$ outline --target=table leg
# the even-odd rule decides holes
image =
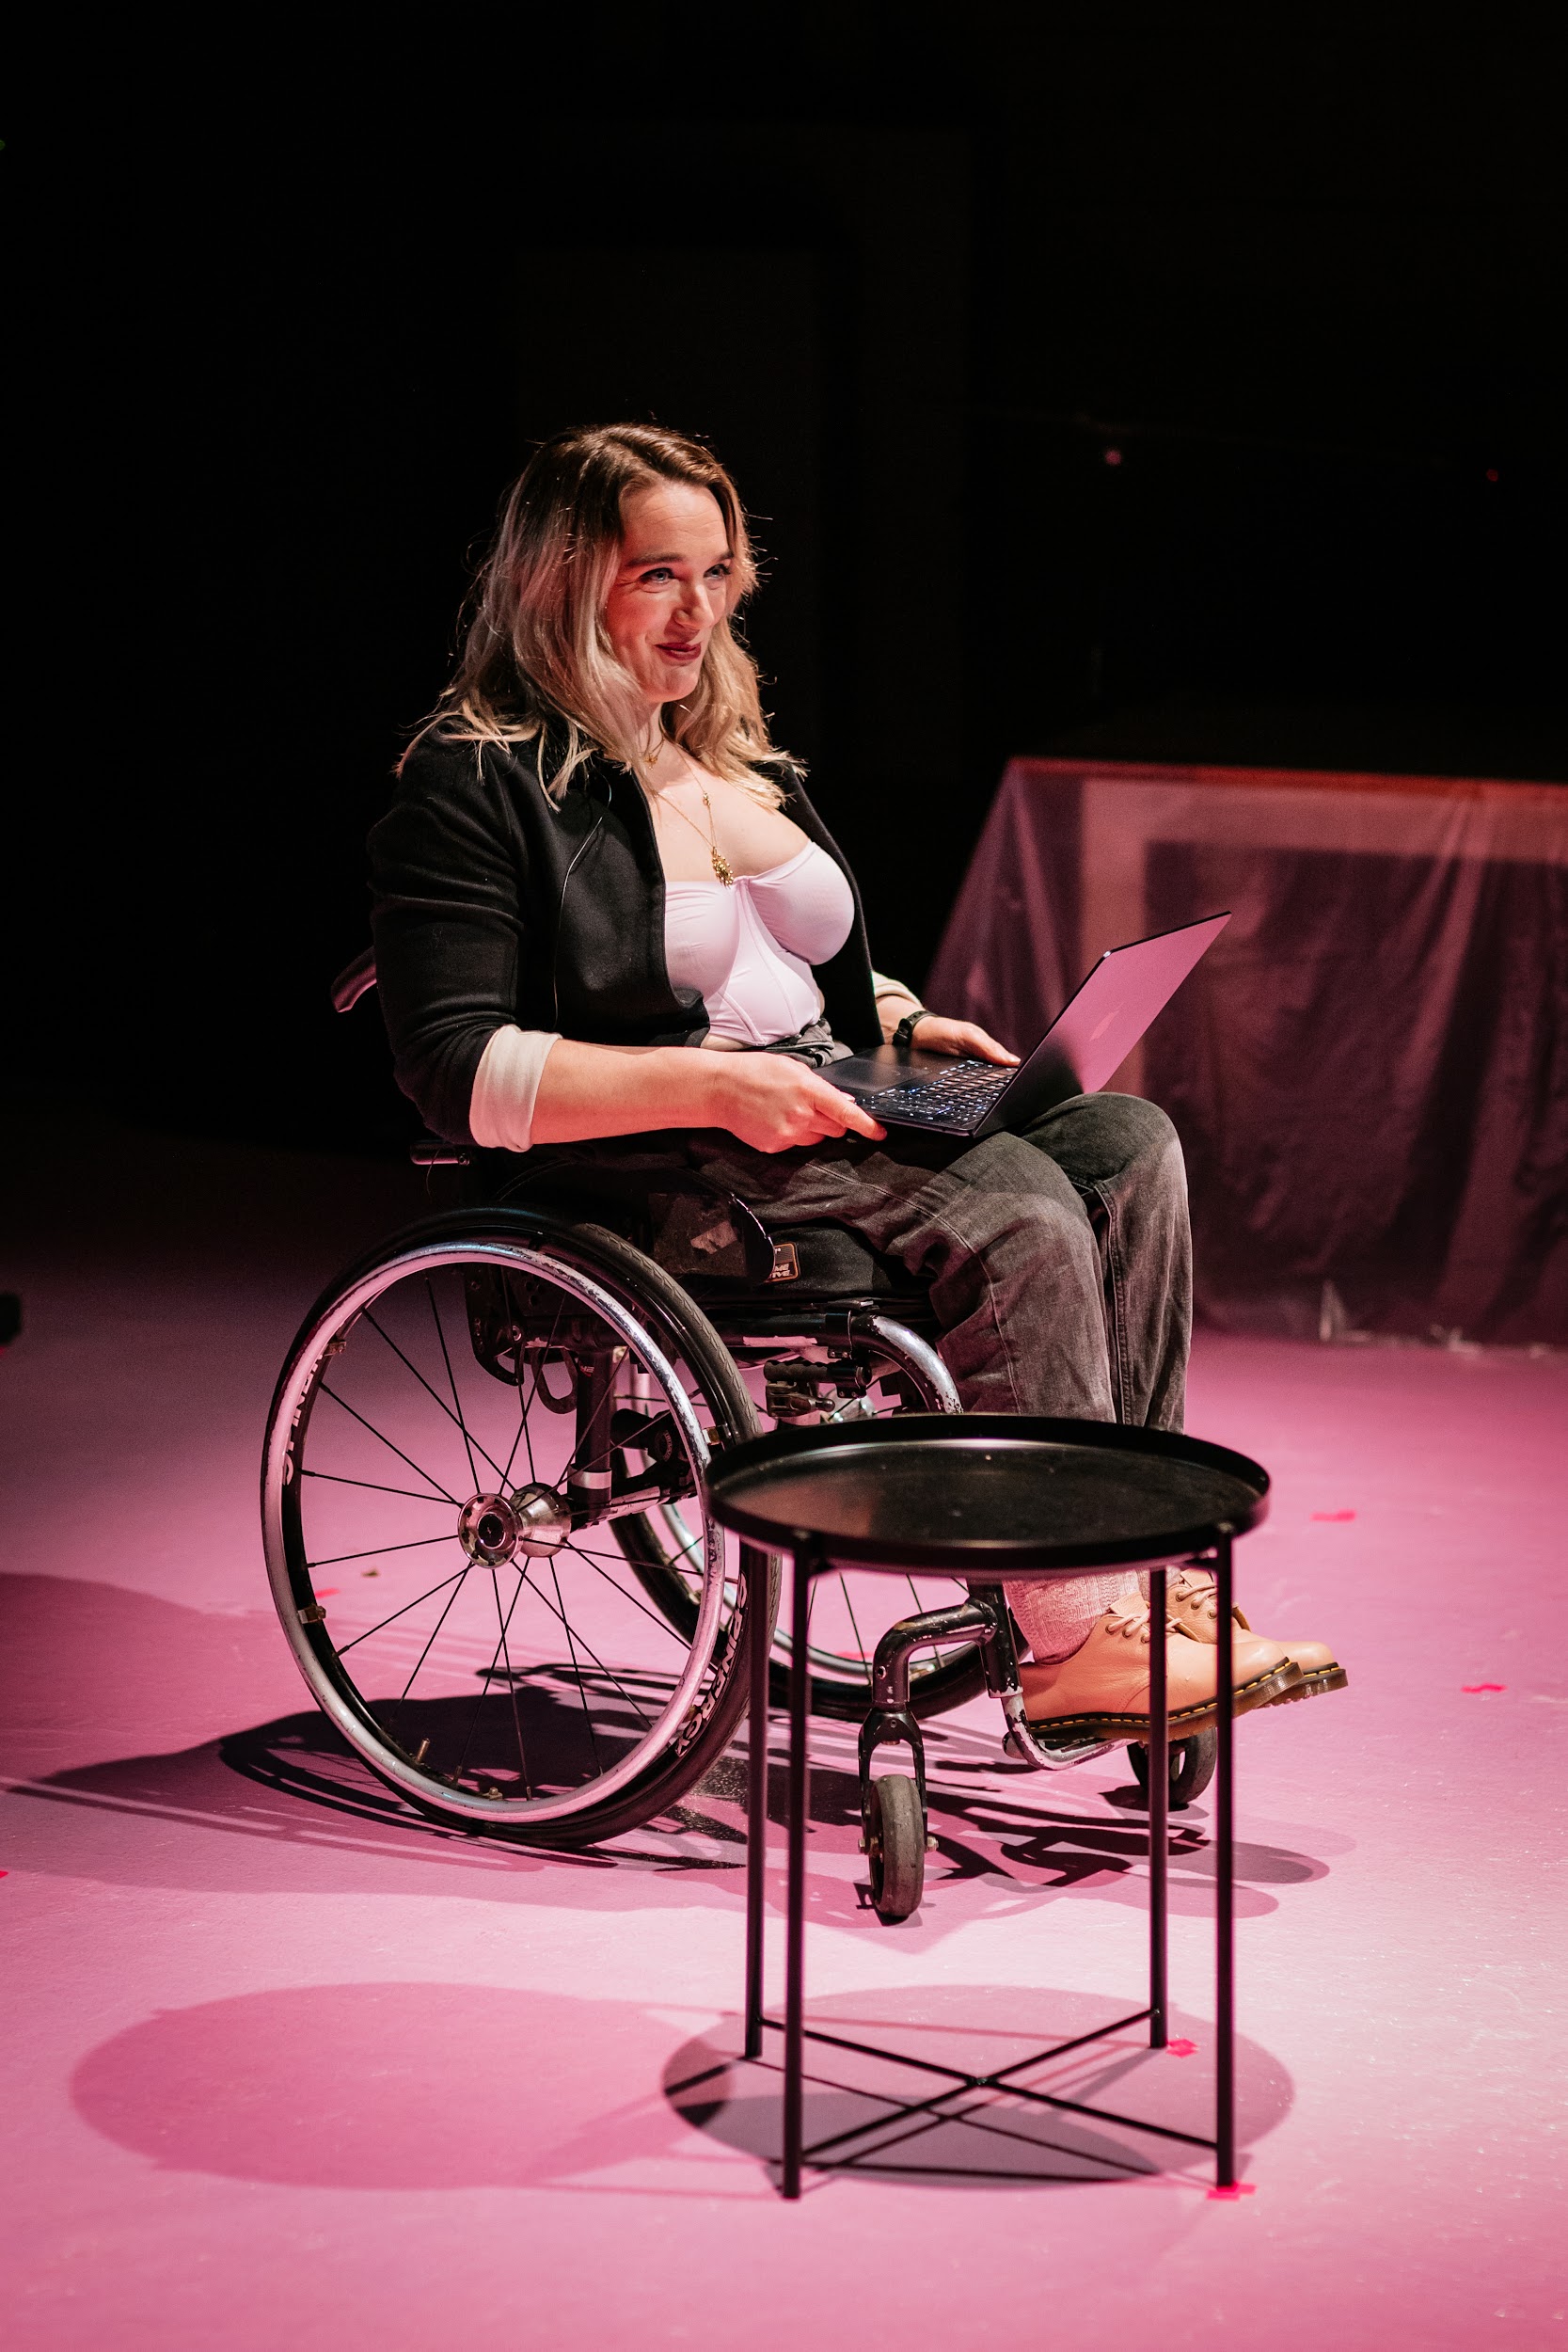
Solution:
[[[1167,2043],[1168,1850],[1169,1751],[1166,1644],[1165,1640],[1166,1572],[1163,1566],[1149,1574],[1150,1657],[1148,1809],[1149,1853],[1149,2041],[1151,2048],[1164,2049]]]
[[[1234,1970],[1234,1750],[1232,1632],[1234,1601],[1232,1543],[1228,1532],[1221,1535],[1216,1553],[1215,1575],[1218,1628],[1217,1691],[1217,1779],[1214,1846],[1216,1901],[1216,2051],[1215,2097],[1216,2186],[1232,2187],[1236,2184],[1234,2069],[1235,1999]]]
[[[808,1744],[809,1660],[809,1612],[814,1575],[821,1563],[815,1546],[795,1556],[792,1565],[790,1698],[790,1735],[788,1763],[785,2048],[783,2192],[787,2200],[800,2195],[803,2088],[803,1964],[806,1857],[805,1847],[809,1804]]]
[[[750,1714],[749,1719],[745,2018],[745,2057],[752,2059],[761,2056],[764,1983],[764,1930],[766,1878],[768,1758],[769,1717],[768,1672],[771,1629],[767,1604],[770,1567],[768,1556],[749,1547],[744,1553],[749,1606]]]

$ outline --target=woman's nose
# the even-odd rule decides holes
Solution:
[[[700,580],[685,583],[677,610],[681,618],[692,627],[710,628],[719,617],[720,600],[718,590],[711,584]]]

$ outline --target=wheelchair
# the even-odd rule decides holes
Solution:
[[[436,1821],[544,1847],[586,1848],[668,1816],[724,1756],[746,1707],[750,1613],[766,1612],[780,1697],[794,1660],[777,1626],[779,1564],[725,1534],[704,1509],[703,1478],[712,1455],[778,1422],[846,1422],[905,1410],[958,1411],[924,1288],[845,1228],[793,1225],[774,1235],[738,1200],[663,1165],[639,1167],[634,1148],[615,1162],[528,1169],[507,1196],[436,1212],[363,1254],[315,1301],[288,1353],[274,1394],[262,1456],[261,1510],[267,1572],[283,1629],[312,1697],[363,1763],[415,1809]],[[1106,1753],[1107,1742],[1048,1746],[1025,1724],[1012,1623],[1001,1590],[910,1577],[911,1613],[887,1625],[889,1578],[846,1574],[818,1588],[807,1666],[812,1710],[859,1725],[862,1815],[874,1903],[886,1918],[907,1916],[920,1900],[927,1839],[922,1722],[990,1689],[1002,1702],[1010,1754],[1047,1771]],[[650,1201],[674,1192],[713,1270],[673,1275],[654,1258]],[[1171,1802],[1190,1803],[1213,1771],[1212,1733],[1171,1743]],[[333,1003],[344,1013],[375,983],[368,952],[334,983]],[[427,1136],[410,1153],[425,1168],[470,1166],[477,1154]],[[879,1749],[907,1748],[914,1776],[872,1772]]]

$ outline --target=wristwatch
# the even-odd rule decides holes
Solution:
[[[896,1025],[890,1041],[895,1048],[909,1049],[913,1046],[913,1031],[918,1023],[927,1016],[927,1009],[919,1006],[915,1010],[904,1016]]]

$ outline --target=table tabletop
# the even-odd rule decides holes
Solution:
[[[822,1565],[938,1569],[979,1579],[1065,1576],[1114,1565],[1149,1565],[1187,1559],[1259,1524],[1267,1516],[1269,1479],[1261,1467],[1242,1454],[1185,1435],[1070,1420],[985,1414],[904,1414],[887,1420],[782,1429],[714,1457],[705,1481],[709,1504],[719,1521],[768,1549],[817,1554]]]

